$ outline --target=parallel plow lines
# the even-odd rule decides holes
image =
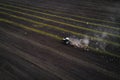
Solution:
[[[1,22],[5,22],[19,27],[24,29],[32,31],[36,33],[37,33],[48,36],[52,37],[56,39],[61,40],[62,38],[54,34],[48,33],[40,30],[34,29],[36,28],[31,28],[28,26],[22,25],[24,24],[20,24],[16,22],[15,22],[5,19],[0,19]],[[99,52],[103,54],[103,53],[106,54],[113,56],[120,57],[120,56],[106,51],[103,51],[97,50],[91,47],[89,47],[91,50]]]
[[[104,20],[94,18],[84,17],[86,16],[75,15],[68,13],[70,14],[66,13],[60,11],[54,10],[48,7],[49,8],[40,7],[42,6],[38,7],[33,7],[33,6],[29,4],[23,5],[26,4],[21,2],[21,3],[15,3],[17,2],[12,1],[11,2],[7,2],[7,4],[15,5],[14,4],[14,3],[18,4],[16,5],[18,6],[29,9],[34,10],[39,10],[37,11],[42,10],[48,12],[54,13],[55,16],[56,14],[59,15],[57,14],[62,15],[60,14],[72,16],[78,18],[90,20],[95,21],[103,22],[113,24],[120,24],[120,23],[110,21]],[[115,29],[119,29],[120,31],[120,28],[117,28],[110,26],[99,24],[93,23],[89,23],[92,25],[101,26],[110,28]],[[75,18],[74,20],[76,20]],[[31,8],[31,6],[32,6],[32,7]],[[65,17],[64,16],[64,18],[65,18]],[[79,21],[79,20],[78,19],[78,21]]]
[[[46,18],[39,16],[30,14],[15,10],[10,9],[11,8],[10,7],[22,10],[31,11],[31,12],[43,14],[47,16],[56,17],[64,19],[73,21],[77,22],[86,23],[86,22],[73,19],[72,18],[64,17],[56,15],[45,13],[34,10],[33,10],[26,8],[14,6],[6,4],[1,4],[0,2],[0,5],[3,5],[4,7],[1,6],[0,9],[16,13],[28,16],[31,16],[37,19],[41,19],[46,21],[50,21],[56,23],[62,24],[63,25],[68,26],[73,28],[85,30],[97,33],[104,33],[102,32],[91,29],[78,26],[62,22],[53,20],[53,19]],[[14,16],[11,12],[10,14],[6,12],[0,12],[0,14],[2,14],[13,17],[17,19],[23,20],[30,23],[38,24],[46,26],[60,31],[70,33],[74,35],[81,36],[88,36],[92,39],[94,40],[106,42],[106,43],[114,45],[120,47],[120,44],[112,41],[110,41],[103,39],[99,39],[95,37],[80,33],[69,30],[62,28],[61,28],[58,26],[56,26],[40,22],[39,22],[35,20],[30,19],[15,15]],[[8,23],[19,27],[25,29],[38,33],[44,35],[52,37],[56,39],[60,40],[63,38],[59,36],[54,34],[48,33],[44,31],[33,28],[32,28],[29,26],[24,25],[13,21],[11,21],[7,19],[1,18],[0,21]],[[113,53],[112,53],[105,51],[96,50],[96,49],[92,47],[88,47],[91,49],[98,52],[108,54],[113,56],[120,57],[120,56]],[[107,33],[107,35],[113,36],[119,38],[120,38],[120,36],[115,34]],[[115,30],[120,30],[120,28],[110,27],[106,26],[106,28],[117,29]],[[98,24],[90,23],[91,24],[99,26],[98,25]],[[4,6],[9,7],[9,9],[8,8],[4,8],[6,7]],[[104,25],[103,27],[105,27]]]
[[[69,17],[63,17],[63,16],[55,15],[55,14],[48,14],[49,13],[41,12],[41,11],[37,11],[37,10],[47,11],[47,12],[57,13],[49,10],[49,11],[48,10],[45,10],[40,8],[39,9],[35,10],[34,9],[36,9],[36,8],[30,7],[28,8],[28,7],[19,4],[20,6],[18,7],[18,6],[9,5],[9,4],[0,4],[0,5],[6,6],[7,7],[17,8],[23,10],[31,11],[31,12],[38,13],[38,14],[43,14],[47,16],[56,17],[61,19],[64,19],[64,20],[74,21],[75,22],[83,23],[86,24],[87,22],[86,21],[78,20],[77,19],[69,18]],[[96,24],[96,23],[89,22],[89,25],[91,25],[95,27],[95,26],[99,26],[100,27],[110,28],[115,30],[120,30],[120,28],[112,27],[113,26],[101,25],[101,24]],[[97,32],[100,33],[100,31],[94,31],[94,30],[90,29],[89,28],[87,29],[87,28],[82,28],[83,30],[89,30],[89,31]],[[64,24],[69,26],[76,26],[71,24],[71,25],[69,25],[67,23],[66,24],[62,22],[62,24]],[[114,35],[109,33],[108,35]],[[80,29],[81,29],[81,27],[79,26]],[[114,36],[115,36],[115,35]],[[120,36],[119,36],[120,37]]]
[[[45,45],[41,44],[40,43],[33,40],[27,38],[23,36],[16,34],[13,33],[5,30],[3,29],[1,29],[2,32],[7,33],[7,35],[15,37],[19,39],[24,40],[34,45],[39,46],[39,47],[44,49],[44,48],[53,52],[53,53],[57,53],[56,54],[64,57],[75,62],[76,63],[80,63],[78,64],[86,67],[88,67],[89,64],[89,68],[93,68],[93,69],[97,70],[97,71],[109,76],[111,76],[115,78],[119,78],[119,75],[116,74],[112,72],[102,68],[94,64],[92,64],[88,62],[84,61],[80,59],[69,55],[64,53],[65,52],[61,52],[56,50],[55,49]],[[20,51],[18,52],[17,53],[10,49],[12,48],[10,47],[9,46],[7,43],[2,44],[4,43],[0,43],[1,46],[8,50],[9,47],[10,50],[8,51],[15,53],[17,55],[22,57],[23,58],[24,58],[27,60],[30,58],[27,58],[31,56],[30,55],[22,51],[21,52],[20,50],[16,48],[15,50],[19,50]],[[9,21],[12,25],[11,21],[7,20],[5,21],[9,23]],[[44,67],[42,68],[49,71],[49,69],[48,68],[44,68]],[[22,54],[24,53],[25,54],[27,55],[26,58],[25,57],[26,56]],[[21,25],[21,26],[28,27],[28,26]],[[71,80],[71,77],[70,79],[66,78],[69,80]],[[36,58],[33,59],[38,60]],[[33,60],[31,62],[35,60],[30,59],[31,60]],[[53,66],[54,68],[53,69],[55,68],[55,66]],[[55,74],[56,73],[52,72],[53,73]],[[19,24],[18,22],[17,25]],[[65,73],[64,70],[63,72]],[[15,48],[14,46],[13,48]],[[20,54],[18,53],[20,52]],[[31,57],[33,57],[32,55]],[[49,65],[51,66],[53,65]],[[42,67],[41,65],[40,67]],[[55,70],[52,70],[53,71]]]
[[[89,36],[91,39],[99,41],[103,41],[109,44],[115,45],[116,46],[120,46],[120,44],[112,41],[110,41],[103,39],[98,38],[84,34],[75,32],[73,31],[67,30],[63,28],[60,28],[60,27],[47,24],[36,21],[22,17],[17,16],[10,14],[2,12],[0,12],[1,14],[5,14],[13,17],[27,21],[37,24],[41,24],[55,29],[66,32],[71,33],[78,36]],[[3,8],[0,7],[2,9],[4,9],[9,11],[14,12],[28,16],[33,16],[31,17],[39,18],[45,20],[51,20],[49,19],[40,17],[40,16],[33,15],[21,12],[12,10],[11,9]],[[57,21],[52,20],[52,21],[56,22]],[[77,29],[79,27],[78,25]],[[76,28],[76,27],[75,26],[75,28]],[[102,32],[101,31],[101,33],[102,33]]]
[[[13,25],[18,26],[21,28],[23,28],[37,33],[44,35],[45,34],[47,36],[49,36],[59,40],[63,39],[62,38],[57,36],[58,35],[54,35],[49,33],[43,32],[45,31],[38,30],[34,28],[28,27],[22,24],[20,24],[16,22],[11,21],[6,19],[0,19],[0,21],[2,21]]]
[[[91,16],[91,14],[94,10],[94,15],[95,13],[94,17],[96,17],[98,15],[102,17],[107,15],[107,13],[105,11],[101,10],[96,10],[96,8],[91,7],[91,10],[90,8],[86,6],[86,7],[82,5],[79,5],[79,8],[77,4],[77,7],[75,10],[77,11],[84,12],[85,10],[86,13],[90,13]],[[68,10],[72,10],[68,7],[63,7],[63,5],[60,5],[65,3],[60,3],[60,4],[57,2],[52,2],[53,6],[55,3],[55,7],[62,9]],[[45,4],[44,8],[45,7],[49,7],[50,5],[49,4]],[[76,5],[72,5],[71,3],[72,6],[76,6]],[[65,4],[67,5],[66,2]],[[98,13],[101,12],[103,13]],[[83,14],[85,13],[80,13]],[[57,4],[57,5],[56,6],[56,4]],[[109,14],[110,14],[110,13],[109,12]]]

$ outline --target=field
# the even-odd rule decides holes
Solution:
[[[0,3],[0,80],[120,80],[120,41],[120,10],[119,1],[105,0],[107,1],[101,0],[102,1],[92,0],[49,0],[19,0],[21,1],[13,0],[1,0]],[[77,36],[78,38],[82,38],[88,36],[90,40],[89,51],[85,51],[81,49],[70,46],[64,45],[61,40],[67,36]]]

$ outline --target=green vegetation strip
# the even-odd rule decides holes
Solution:
[[[100,21],[100,22],[110,23],[110,24],[112,23],[112,24],[118,24],[119,25],[120,23],[117,23],[118,22],[106,21],[106,20],[95,19],[95,18],[88,18],[89,17],[79,16],[79,15],[72,15],[72,14],[64,13],[59,11],[59,12],[51,9],[48,10],[48,8],[42,8],[42,7],[34,7],[31,5],[30,4],[26,4],[26,5],[25,4],[23,5],[23,3],[16,3],[18,5],[22,6],[23,7],[26,8],[26,7],[30,9],[33,9],[34,10],[34,9],[37,9],[37,10],[43,10],[44,11],[50,12],[56,14],[68,15],[68,16],[77,17],[77,18],[88,19],[88,20],[92,20],[92,21]],[[91,22],[89,22],[90,25],[94,25],[94,26],[102,26],[107,28],[111,28],[111,29],[120,30],[120,28],[112,27],[112,26],[102,25],[102,24],[91,23]],[[84,21],[76,20],[76,19],[68,18],[72,20],[74,20],[82,23]],[[11,2],[7,2],[8,4],[11,4]],[[16,2],[12,2],[12,4]],[[57,16],[57,15],[54,15]],[[27,6],[26,5],[27,5]],[[29,5],[29,6],[28,5]],[[32,6],[32,7],[31,6]],[[64,17],[65,18],[65,17]]]
[[[8,15],[12,17],[26,21],[31,22],[37,24],[48,26],[48,27],[56,29],[62,31],[70,33],[74,35],[80,36],[84,36],[82,37],[87,36],[93,40],[102,41],[107,42],[105,43],[111,44],[116,46],[120,46],[120,44],[115,42],[109,41],[102,39],[90,36],[83,34],[72,31],[62,28],[55,26],[43,23],[29,19],[22,17],[21,17],[14,15],[3,12],[0,12],[2,14]],[[15,12],[17,12],[16,10]],[[20,13],[22,13],[21,11]],[[23,12],[23,14],[24,14],[24,13]]]
[[[102,34],[104,33],[108,35],[120,38],[120,36],[118,35],[105,32],[98,31],[93,29],[82,27],[71,24],[70,24],[63,22],[58,21],[47,18],[42,17],[30,14],[28,14],[26,13],[26,15],[30,16],[41,19],[54,22],[57,23],[71,27],[75,28],[89,31]],[[15,6],[7,5],[5,5],[3,6],[7,6],[19,9],[33,12],[43,14],[49,16],[53,16],[50,14],[39,12],[32,10],[19,7]],[[8,9],[11,11],[14,11],[12,10]],[[17,12],[18,12],[18,11],[17,10]],[[55,16],[54,15],[54,17],[55,17]],[[57,17],[57,16],[56,15],[56,17]],[[61,18],[62,18],[62,17],[61,16]],[[85,23],[86,23],[86,22],[85,21]],[[24,13],[24,14],[25,14],[25,13]]]
[[[60,40],[63,38],[61,37],[56,36],[58,35],[52,35],[54,34],[47,33],[43,31],[38,30],[30,27],[24,26],[26,25],[21,24],[8,20],[4,19],[0,19],[0,21],[2,21],[6,22],[10,24],[12,24],[21,28],[22,28],[35,32],[40,34],[49,36],[57,39]]]
[[[16,26],[27,30],[32,31],[36,33],[37,33],[48,36],[54,38],[58,40],[62,40],[62,38],[61,37],[54,34],[49,33],[39,30],[38,30],[34,28],[32,28],[28,26],[26,26],[22,24],[15,22],[14,22],[10,20],[0,18],[0,22],[3,21],[1,22],[5,22]],[[120,58],[120,56],[106,51],[96,50],[95,48],[89,47],[91,50],[104,54],[106,54]]]

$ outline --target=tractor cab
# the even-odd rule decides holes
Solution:
[[[67,45],[71,44],[70,43],[70,40],[69,42],[70,38],[69,37],[65,37],[64,39],[63,37],[63,43]]]

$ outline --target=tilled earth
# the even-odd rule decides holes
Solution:
[[[120,10],[119,12],[120,6],[120,2],[116,1],[109,0],[105,1],[103,0],[99,1],[93,0],[51,0],[18,0],[20,1],[14,0],[1,0],[0,3],[0,61],[0,80],[120,80],[120,56],[119,52],[120,44],[120,27],[119,29],[120,21],[119,23],[120,16],[119,18]],[[90,51],[85,51],[81,49],[70,46],[64,45],[61,41],[63,37],[74,35],[80,37],[80,38],[84,36],[84,34],[93,37],[101,38],[106,40],[99,43],[99,48],[97,44],[97,40],[91,39],[90,47],[94,47],[89,50]],[[109,33],[107,36],[102,33],[103,32]]]

